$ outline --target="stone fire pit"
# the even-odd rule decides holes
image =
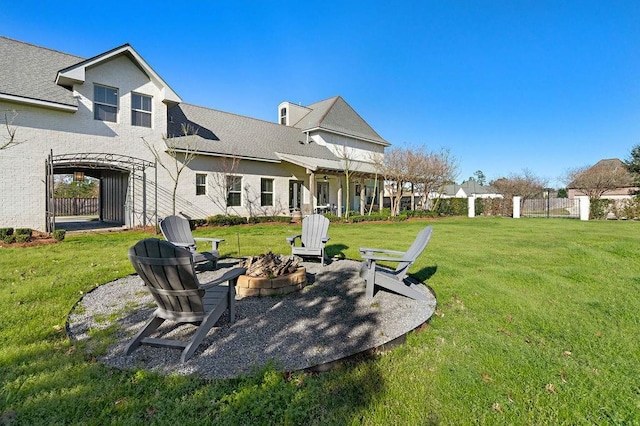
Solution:
[[[305,267],[300,265],[300,258],[293,256],[285,256],[269,252],[259,256],[248,257],[243,263],[243,267],[247,268],[246,274],[239,277],[236,286],[236,292],[240,297],[255,296],[267,296],[282,295],[301,290],[307,284],[306,271]]]

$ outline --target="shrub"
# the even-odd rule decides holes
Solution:
[[[0,239],[4,239],[6,236],[13,235],[14,231],[14,229],[12,228],[0,228]]]
[[[207,219],[189,219],[189,223],[190,227],[191,230],[195,230],[197,226],[202,226],[206,224],[207,224]]]
[[[55,240],[59,241],[63,241],[65,238],[66,234],[66,230],[62,229],[57,229],[53,232],[53,236]]]
[[[404,221],[408,219],[408,216],[404,213],[401,214],[396,216],[389,217],[391,221],[396,222]]]
[[[227,226],[243,224],[247,224],[247,219],[243,217],[239,216],[231,215],[214,215],[216,216],[211,216],[207,218],[207,223],[211,225],[218,226]]]
[[[331,213],[327,213],[323,215],[328,218],[330,222],[339,222],[344,220],[344,218],[343,218]]]
[[[18,243],[23,243],[31,241],[31,235],[29,234],[22,233],[18,234],[18,232],[15,236],[15,241]]]
[[[439,215],[450,216],[466,216],[468,213],[468,198],[445,198],[440,200],[437,211]]]
[[[291,221],[291,217],[289,216],[252,216],[254,217],[249,217],[247,221],[252,224],[271,222],[275,222],[290,223]]]
[[[3,237],[2,241],[7,244],[10,244],[16,241],[15,235],[11,234],[10,234]]]
[[[28,235],[30,238],[32,234],[32,229],[30,228],[16,228],[15,231],[16,236],[21,235]]]
[[[610,200],[606,199],[599,199],[595,200],[591,200],[590,205],[590,219],[605,219],[608,213]]]

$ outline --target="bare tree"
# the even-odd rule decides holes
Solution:
[[[456,159],[452,157],[449,151],[444,149],[438,152],[427,152],[421,149],[417,153],[419,160],[419,166],[417,172],[412,178],[422,193],[422,205],[426,206],[428,195],[431,193],[442,193],[444,186],[454,182],[458,174],[458,165]]]
[[[7,110],[3,112],[3,122],[2,124],[6,132],[6,136],[3,131],[2,139],[0,139],[0,151],[6,149],[21,143],[17,141],[16,136],[17,127],[13,125],[13,121],[14,122],[18,114],[16,110]]]
[[[576,190],[589,197],[590,201],[594,201],[600,199],[605,192],[619,188],[629,187],[632,186],[632,177],[624,163],[616,159],[603,160],[592,166],[587,166],[574,169],[568,172],[565,179],[568,184],[568,188]]]
[[[385,153],[384,160],[380,166],[382,175],[385,181],[385,188],[389,194],[390,198],[391,215],[396,216],[400,210],[400,205],[405,185],[408,181],[409,172],[408,171],[408,164],[409,150],[402,148],[393,148]]]
[[[208,191],[207,192],[209,199],[219,208],[225,212],[225,215],[228,215],[229,203],[229,196],[233,188],[233,181],[237,178],[236,174],[239,166],[240,160],[238,157],[222,157],[215,171],[210,174],[211,178]],[[242,188],[244,189],[246,194],[246,188]]]
[[[547,183],[547,181],[534,175],[530,170],[524,169],[522,175],[512,174],[507,177],[499,178],[490,182],[490,185],[494,187],[507,199],[512,201],[513,197],[517,196],[521,197],[520,203],[523,208],[525,200],[534,198],[542,193]]]
[[[178,184],[182,173],[188,165],[197,155],[197,141],[196,143],[197,130],[190,125],[182,124],[182,133],[181,137],[169,137],[167,134],[162,137],[167,149],[163,150],[150,143],[143,137],[143,141],[161,167],[166,170],[173,183],[172,194],[172,214],[176,214],[176,197]]]

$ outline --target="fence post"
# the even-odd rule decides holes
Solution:
[[[589,220],[590,212],[590,204],[589,197],[587,196],[578,196],[579,204],[579,212],[580,220],[587,221]]]
[[[513,199],[513,218],[520,218],[521,213],[520,210],[520,203],[521,197],[519,196],[514,196]]]
[[[475,217],[475,196],[472,195],[468,197],[468,217],[472,218]]]

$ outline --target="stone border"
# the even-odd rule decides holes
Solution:
[[[274,296],[285,295],[303,289],[307,282],[306,267],[299,267],[298,270],[290,274],[273,278],[258,277],[254,277],[246,275],[241,275],[238,279],[236,285],[236,292],[240,297],[263,296]]]

